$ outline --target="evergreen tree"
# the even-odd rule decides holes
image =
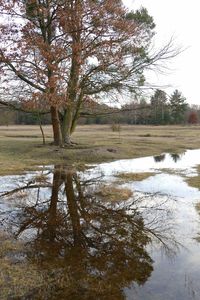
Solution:
[[[186,102],[186,98],[177,90],[175,90],[171,96],[170,99],[170,105],[172,121],[175,124],[181,123],[183,122],[185,113],[187,109],[188,104]]]
[[[169,120],[168,115],[167,96],[165,92],[159,89],[157,89],[154,94],[151,98],[150,100],[151,106],[151,122],[154,124],[166,124]]]

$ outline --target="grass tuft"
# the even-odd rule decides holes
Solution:
[[[129,199],[133,194],[133,193],[130,189],[126,188],[120,188],[113,185],[103,185],[97,193],[97,195],[101,196],[105,201],[112,202],[124,201]]]
[[[145,173],[118,173],[118,174],[114,176],[118,178],[123,181],[121,182],[134,181],[141,181],[148,178],[149,177],[155,175],[155,173],[147,172],[143,172]]]

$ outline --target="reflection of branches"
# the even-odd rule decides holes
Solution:
[[[10,191],[4,192],[0,195],[0,197],[10,196],[19,192],[26,190],[33,189],[44,188],[51,187],[51,184],[33,184],[33,185],[29,183],[27,185],[17,188],[14,189]]]
[[[17,227],[16,238],[29,229],[34,229],[34,235],[30,241],[28,256],[31,261],[45,263],[46,267],[54,270],[54,289],[50,283],[49,290],[62,290],[66,298],[69,293],[76,293],[77,297],[82,299],[108,297],[115,295],[114,299],[124,299],[121,289],[134,281],[141,285],[147,280],[153,270],[151,258],[145,247],[155,238],[169,250],[169,244],[163,233],[153,226],[160,220],[156,218],[149,223],[144,221],[145,206],[141,205],[141,199],[133,198],[125,204],[113,203],[103,200],[95,194],[98,184],[94,179],[90,180],[81,178],[73,171],[68,171],[60,166],[55,168],[53,179],[51,195],[44,199],[39,199],[39,193],[36,194],[36,204],[22,206],[14,222]],[[27,191],[39,185],[30,184],[24,187]],[[48,184],[41,184],[40,189],[51,186]],[[19,189],[8,192],[12,195]],[[71,279],[65,282],[65,276]],[[61,288],[60,283],[66,282]],[[147,205],[146,210],[152,210]]]
[[[47,177],[51,172],[48,171],[46,174],[43,174],[43,170],[42,172],[39,176],[38,174],[33,178],[26,183],[26,184],[15,188],[9,191],[1,192],[0,197],[11,196],[19,192],[31,189],[37,189],[51,187],[52,185],[49,181],[48,183]],[[24,180],[23,181],[24,183]]]
[[[175,163],[180,160],[181,160],[182,156],[185,155],[185,152],[183,152],[178,154],[176,153],[171,153],[170,155],[173,160]]]

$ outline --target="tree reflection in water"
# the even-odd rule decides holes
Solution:
[[[160,162],[165,160],[165,154],[160,154],[162,155],[158,155],[154,156],[154,161],[156,162]]]
[[[23,235],[28,231],[33,233],[27,245],[27,259],[39,266],[46,275],[46,284],[41,284],[41,288],[32,293],[31,299],[66,299],[125,299],[123,288],[127,287],[134,282],[140,285],[145,283],[153,271],[153,262],[147,251],[147,246],[151,241],[153,236],[157,236],[158,240],[165,243],[160,234],[144,224],[143,216],[134,204],[135,199],[131,199],[131,204],[122,206],[119,202],[111,203],[102,198],[95,192],[100,184],[94,180],[81,179],[79,174],[62,166],[55,166],[50,199],[42,196],[42,188],[35,185],[38,189],[35,203],[22,206],[15,221],[17,228],[16,237]],[[25,190],[34,189],[34,185],[27,185]],[[46,188],[50,184],[45,182],[41,185]]]
[[[184,155],[185,155],[185,151],[182,151],[184,152],[177,154],[179,153],[170,153],[169,155],[175,163],[176,163],[181,160]],[[161,162],[165,160],[166,158],[166,154],[160,154],[162,155],[158,155],[154,156],[154,161],[157,162]]]

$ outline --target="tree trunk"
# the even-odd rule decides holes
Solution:
[[[47,144],[46,143],[44,131],[42,125],[42,123],[40,113],[38,113],[37,116],[39,123],[39,125],[42,136],[43,141],[43,145]]]
[[[62,146],[63,143],[62,142],[61,128],[60,123],[58,111],[56,107],[51,106],[50,112],[51,110],[51,115],[53,131],[54,144],[58,146]]]
[[[75,196],[75,193],[73,183],[73,176],[69,171],[66,175],[65,182],[65,187],[67,202],[69,213],[71,220],[73,232],[74,244],[76,246],[81,246],[82,242],[82,235],[81,228],[80,217],[78,213],[78,208]]]
[[[54,248],[53,245],[54,241],[55,243],[57,227],[58,217],[57,207],[58,205],[58,199],[59,189],[62,182],[61,181],[61,170],[56,170],[56,166],[55,166],[53,178],[52,191],[50,202],[50,205],[48,211],[47,224],[46,237],[48,234],[48,238],[49,240],[52,244],[52,248]]]
[[[71,132],[72,134],[71,130],[73,117],[72,111],[70,107],[69,107],[65,110],[62,122],[62,140],[64,144],[69,145],[71,144]]]

